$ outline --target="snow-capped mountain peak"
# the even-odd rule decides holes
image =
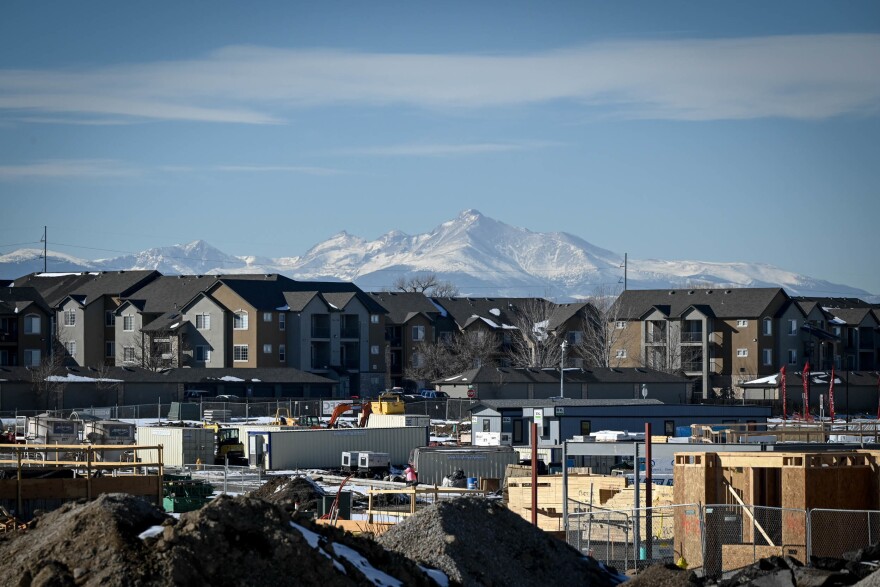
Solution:
[[[87,261],[59,253],[50,253],[47,263],[49,271],[156,269],[165,274],[249,273],[278,273],[302,280],[324,279],[353,281],[366,290],[392,289],[395,278],[422,272],[433,272],[440,280],[454,283],[463,295],[488,296],[539,296],[565,300],[585,297],[623,279],[623,255],[596,246],[579,237],[563,232],[542,233],[508,225],[486,216],[474,209],[467,209],[427,233],[412,235],[394,229],[371,241],[342,231],[311,247],[303,255],[274,258],[228,255],[203,240],[165,247],[160,247],[111,259]],[[629,288],[664,288],[703,284],[715,287],[779,286],[796,295],[810,295],[873,298],[868,292],[798,274],[765,264],[630,259],[627,274]],[[0,257],[0,277],[12,278],[42,269],[42,250],[21,249]]]

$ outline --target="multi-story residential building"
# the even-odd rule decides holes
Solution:
[[[364,395],[379,391],[383,379],[378,363],[370,360],[370,346],[381,342],[369,339],[371,335],[380,336],[379,328],[371,328],[374,315],[382,315],[386,311],[354,284],[338,282],[299,282],[279,275],[223,277],[204,293],[218,303],[228,315],[225,325],[225,357],[228,367],[272,367],[289,366],[338,380],[338,393],[342,396],[353,394]],[[187,304],[188,314],[194,304]]]
[[[156,271],[119,271],[76,274],[72,275],[32,274],[19,279],[15,283],[34,287],[54,310],[55,315],[53,330],[59,344],[64,350],[67,364],[96,366],[114,362],[114,355],[108,355],[108,351],[115,343],[116,326],[115,321],[115,312],[124,298],[161,275]]]
[[[154,369],[181,366],[183,362],[183,353],[189,349],[184,327],[185,323],[181,309],[200,293],[216,283],[218,276],[159,276],[128,296],[115,311],[115,341],[106,343],[107,364],[138,366]]]
[[[422,293],[414,292],[376,292],[369,294],[374,301],[386,309],[387,313],[384,317],[384,341],[380,344],[371,345],[370,355],[381,359],[385,367],[386,386],[408,387],[405,374],[407,366],[418,366],[423,359],[419,352],[419,346],[436,342],[440,336],[448,336],[452,329],[449,320],[441,321],[442,316],[441,309]]]
[[[685,375],[695,380],[695,395],[702,400],[718,397],[731,397],[741,393],[738,385],[752,379],[778,371],[783,361],[778,354],[787,349],[801,347],[798,335],[784,345],[780,330],[786,328],[797,330],[796,322],[801,312],[790,310],[791,300],[781,288],[741,288],[736,289],[648,290],[627,290],[618,298],[613,311],[614,333],[610,351],[616,366],[627,367],[642,366]]]
[[[51,327],[53,312],[33,287],[5,287],[0,290],[0,366],[37,366],[50,353],[52,337]]]

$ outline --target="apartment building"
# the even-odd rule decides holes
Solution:
[[[0,289],[0,366],[38,366],[51,350],[51,328],[53,311],[33,287],[5,287]]]
[[[642,366],[684,375],[694,380],[695,399],[699,401],[719,397],[741,397],[740,384],[777,371],[790,350],[796,350],[803,347],[801,327],[804,316],[781,288],[739,288],[725,289],[627,290],[620,295],[613,309],[614,328],[610,343],[613,366],[628,367]]]

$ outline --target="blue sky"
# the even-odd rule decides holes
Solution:
[[[878,218],[880,199],[880,3],[874,2],[296,2],[9,2],[0,7],[0,195],[4,204],[0,255],[37,241],[48,224],[50,248],[87,259],[202,239],[233,255],[295,256],[342,230],[371,240],[393,229],[422,234],[470,207],[503,222],[541,232],[564,231],[631,258],[759,262],[880,293]]]

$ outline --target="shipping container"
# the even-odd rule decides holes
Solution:
[[[249,444],[246,440],[252,432],[262,432],[286,430],[296,430],[309,429],[311,427],[294,425],[284,425],[284,426],[269,424],[258,424],[236,425],[229,424],[228,427],[233,427],[238,429],[239,434],[239,438],[244,445],[244,457],[249,459],[250,449]]]
[[[249,455],[253,464],[259,463],[267,470],[326,469],[338,469],[342,452],[355,452],[370,451],[387,453],[392,464],[402,466],[406,463],[410,453],[414,448],[426,446],[428,442],[428,427],[403,427],[399,428],[376,428],[279,430],[250,432],[247,444],[251,450],[258,448],[263,451],[261,455]]]
[[[165,466],[177,466],[192,465],[197,463],[210,464],[214,462],[215,442],[213,430],[205,428],[158,426],[154,427],[146,426],[138,426],[136,438],[138,445],[154,446],[163,445],[162,458]],[[147,462],[159,462],[158,449],[138,451],[138,458]]]
[[[459,470],[463,471],[466,478],[490,478],[504,480],[507,465],[519,463],[520,458],[519,453],[510,447],[421,447],[414,450],[410,460],[417,471],[419,483],[423,485],[441,485],[444,478]]]
[[[384,414],[374,413],[369,416],[366,427],[371,428],[390,428],[414,426],[430,426],[430,417],[425,415],[399,414]]]

